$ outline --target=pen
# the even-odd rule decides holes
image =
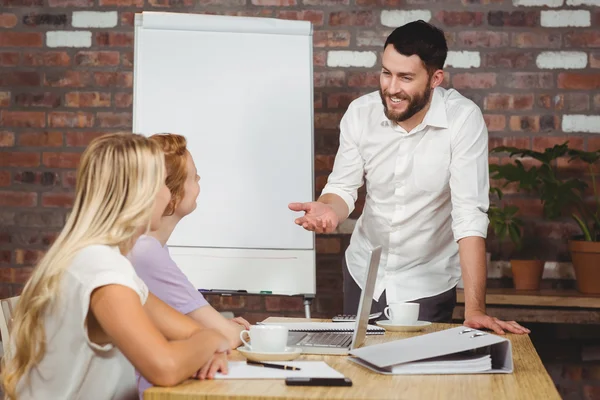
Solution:
[[[249,360],[247,360],[247,364],[251,365],[260,366],[268,368],[282,369],[287,370],[295,370],[300,371],[301,369],[297,367],[293,366],[275,364],[258,362]]]

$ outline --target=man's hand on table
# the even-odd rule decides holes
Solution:
[[[529,334],[530,330],[513,321],[506,322],[494,317],[489,316],[482,312],[476,312],[465,315],[464,325],[471,328],[478,329],[482,329],[486,328],[492,330],[498,334],[505,334],[506,331],[517,334]]]

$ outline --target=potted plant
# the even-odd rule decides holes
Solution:
[[[513,182],[518,184],[519,189],[539,196],[542,203],[545,217],[555,219],[567,213],[576,222],[581,231],[581,235],[569,239],[569,248],[575,272],[578,288],[582,293],[593,294],[600,294],[600,202],[594,169],[600,159],[600,150],[588,152],[568,148],[568,142],[546,149],[542,152],[503,146],[491,150],[496,153],[509,153],[510,158],[516,157],[513,164],[490,165],[491,179],[504,179],[506,185]],[[588,202],[586,198],[587,182],[580,176],[576,177],[561,173],[554,164],[558,158],[568,158],[569,162],[578,161],[586,164],[591,176],[593,201]],[[538,161],[540,165],[525,166],[518,158],[529,157]]]
[[[524,239],[522,232],[524,223],[522,219],[517,216],[519,209],[513,205],[499,206],[495,204],[491,203],[488,212],[491,227],[501,245],[510,239],[514,247],[511,253],[510,260],[514,287],[518,290],[538,290],[544,269],[544,261],[539,258],[537,252],[539,247],[535,236],[526,235]],[[500,201],[503,194],[499,188],[491,188],[491,192],[495,193]]]

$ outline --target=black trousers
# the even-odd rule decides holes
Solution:
[[[435,296],[423,298],[410,301],[420,304],[419,311],[419,320],[422,321],[450,323],[452,320],[452,316],[456,303],[456,287]],[[344,314],[353,315],[357,314],[361,293],[362,291],[350,274],[344,256],[343,258],[343,276],[344,306]],[[378,301],[373,300],[370,313],[380,312],[383,314],[377,320],[387,319],[383,313],[387,305],[386,292],[384,291]]]

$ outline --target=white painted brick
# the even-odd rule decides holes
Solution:
[[[545,6],[547,7],[554,8],[562,6],[564,0],[513,0],[513,6],[520,6],[541,7]]]
[[[539,54],[536,59],[536,64],[538,68],[545,69],[582,69],[586,67],[588,58],[587,53],[578,51],[547,51]]]
[[[46,45],[49,47],[79,47],[77,48],[91,47],[92,33],[88,31],[50,31],[46,33]]]
[[[377,59],[375,52],[365,51],[329,51],[327,57],[327,65],[330,67],[373,67]]]
[[[565,5],[572,6],[600,6],[600,0],[567,0]]]
[[[557,11],[551,10],[552,11],[545,10],[547,11],[541,11],[541,26],[546,27],[566,27],[570,26],[575,27],[589,27],[591,24],[591,16],[589,10],[561,10]]]
[[[381,12],[380,18],[382,26],[392,27],[396,28],[406,24],[407,23],[422,19],[427,22],[432,18],[431,11],[427,10],[408,10],[404,11],[396,10],[385,10]]]
[[[600,116],[596,115],[563,115],[562,124],[562,128],[563,132],[570,132],[593,133],[600,133]]]
[[[89,11],[75,11],[72,15],[72,26],[78,28],[108,28],[117,26],[118,20],[118,12],[116,11],[103,12]]]
[[[481,58],[479,52],[471,51],[449,51],[447,55],[446,62],[445,66],[457,68],[476,68],[480,67],[481,63]]]

